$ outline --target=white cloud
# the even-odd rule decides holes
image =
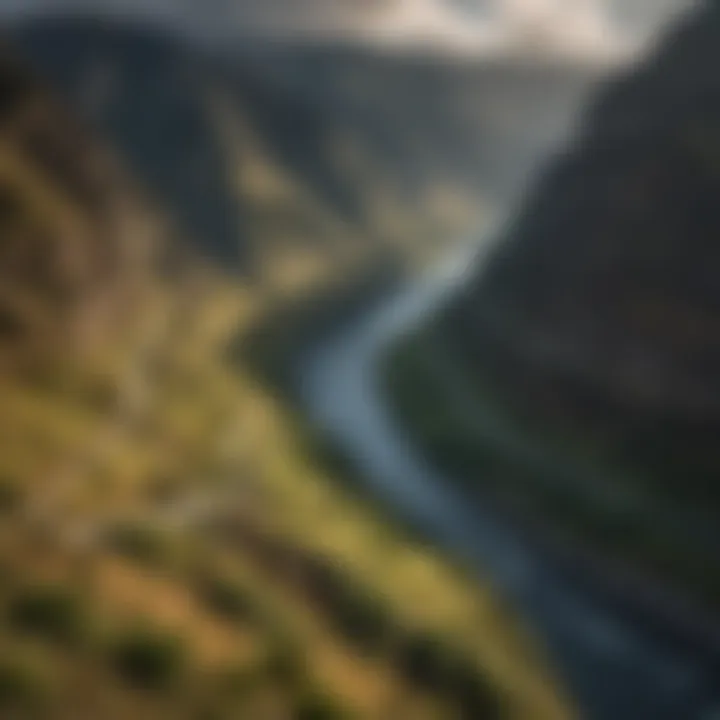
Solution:
[[[352,34],[388,44],[427,44],[466,51],[493,50],[504,47],[516,50],[530,46],[541,49],[588,54],[610,52],[621,46],[628,35],[639,38],[680,8],[688,6],[693,0],[0,0],[0,12],[29,12],[37,8],[56,11],[77,7],[126,15],[151,16],[180,25],[192,33],[232,35],[251,28],[283,33]]]
[[[612,23],[603,4],[595,0],[498,0],[476,4],[483,11],[473,13],[470,0],[398,0],[392,8],[377,16],[372,31],[380,39],[410,42],[423,41],[449,45],[466,50],[509,48],[518,51],[532,46],[534,50],[561,50],[567,52],[591,54],[606,54],[615,51],[619,44],[619,35]]]

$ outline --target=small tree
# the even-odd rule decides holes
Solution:
[[[363,590],[347,585],[336,595],[336,605],[333,609],[336,624],[339,631],[359,648],[368,653],[379,652],[388,640],[390,632],[387,614],[381,602]]]
[[[449,673],[449,681],[448,692],[458,708],[460,713],[460,717],[475,720],[479,718],[483,720],[494,720],[502,716],[501,707],[501,699],[497,690],[483,671],[471,660],[462,656],[456,656],[453,660]]]
[[[21,588],[11,600],[8,609],[8,615],[11,625],[19,631],[40,636],[57,641],[73,643],[81,640],[86,630],[82,605],[77,595],[61,587],[47,586]]]
[[[145,629],[131,631],[116,640],[111,649],[111,661],[119,675],[130,684],[143,690],[161,690],[169,688],[180,678],[186,662],[186,651],[178,638],[160,632]]]
[[[0,716],[10,718],[16,716],[12,713],[22,712],[34,708],[44,700],[48,689],[46,677],[34,664],[16,657],[10,658],[0,658]]]
[[[412,683],[436,690],[443,690],[447,679],[447,673],[450,659],[447,650],[442,641],[431,635],[418,634],[409,636],[401,643],[399,661],[402,672]]]
[[[237,582],[229,578],[216,576],[203,576],[198,581],[198,593],[211,610],[229,619],[239,621],[249,621],[258,617],[259,610],[253,597]]]
[[[343,720],[347,718],[347,714],[334,699],[316,690],[307,690],[296,700],[293,716],[293,720]]]

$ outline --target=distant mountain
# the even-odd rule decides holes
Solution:
[[[138,176],[166,208],[179,230],[195,239],[210,256],[261,274],[265,256],[286,247],[352,248],[443,241],[468,231],[477,221],[484,201],[516,191],[534,164],[568,128],[576,105],[596,71],[549,64],[534,66],[505,63],[453,63],[326,44],[244,43],[231,58],[213,56],[149,27],[96,21],[44,18],[15,27],[14,43],[84,116],[104,130]]]

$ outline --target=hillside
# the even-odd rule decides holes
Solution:
[[[212,55],[150,27],[77,19],[43,18],[15,28],[14,42],[82,114],[107,133],[148,189],[169,209],[182,232],[200,241],[207,254],[243,268],[250,276],[268,279],[280,263],[313,264],[319,254],[359,254],[378,250],[411,254],[450,242],[474,228],[495,197],[515,191],[522,177],[567,126],[578,99],[595,73],[592,68],[514,66],[510,64],[453,63],[412,56],[385,54],[339,45],[310,45],[246,41],[229,53]]]
[[[131,327],[152,266],[162,249],[155,217],[140,200],[109,154],[89,151],[85,142],[86,130],[55,105],[38,81],[3,55],[0,89],[3,105],[0,132],[0,220],[3,237],[0,268],[2,335],[0,342],[0,356],[4,368],[40,368],[61,359],[89,355],[121,336],[124,328]]]
[[[511,502],[570,534],[570,541],[612,550],[617,559],[717,605],[720,594],[715,548],[720,544],[717,433],[720,428],[718,253],[718,120],[720,89],[717,73],[720,13],[713,3],[670,33],[656,53],[642,65],[608,84],[589,107],[578,140],[544,173],[499,247],[435,328],[468,388],[465,399],[474,398],[476,410],[455,411],[455,420],[466,430],[445,428],[430,442],[441,445],[455,437],[455,466],[472,487],[493,486]],[[489,423],[507,442],[503,450],[476,428]],[[431,344],[417,339],[416,356]],[[447,444],[443,455],[453,457],[452,445]],[[476,419],[457,421],[463,413]]]
[[[0,64],[2,216],[2,370],[0,380],[0,716],[22,719],[116,718],[376,718],[394,716],[419,720],[444,717],[561,720],[572,715],[571,707],[534,642],[498,598],[366,499],[350,491],[353,471],[228,351],[263,324],[266,295],[217,261],[214,242],[186,227],[182,211],[186,185],[163,187],[168,167],[155,177],[150,162],[136,181],[118,143],[114,153],[64,109],[45,86],[4,58]],[[175,158],[183,144],[174,137],[151,157]],[[146,162],[141,141],[128,156]],[[298,295],[285,285],[285,302],[297,305]],[[327,306],[338,300],[316,290]]]

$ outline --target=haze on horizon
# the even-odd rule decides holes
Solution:
[[[183,31],[200,37],[229,40],[248,34],[299,35],[321,38],[352,38],[398,48],[419,46],[464,53],[522,50],[531,47],[542,52],[558,51],[572,55],[602,56],[641,47],[676,14],[692,6],[694,0],[0,0],[0,12],[7,16],[83,11],[149,19],[176,26]]]

